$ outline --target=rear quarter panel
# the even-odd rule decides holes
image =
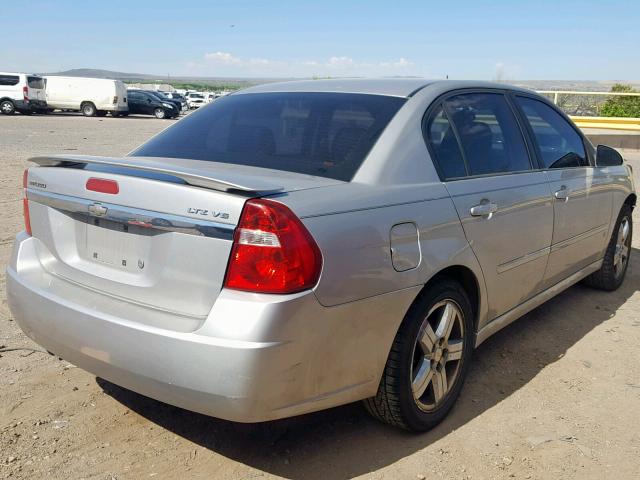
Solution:
[[[452,201],[441,182],[429,184],[388,187],[349,184],[308,191],[294,192],[280,199],[294,208],[316,240],[323,255],[323,270],[315,292],[320,303],[325,306],[335,306],[424,284],[437,273],[448,266],[462,265],[471,269],[477,278],[482,293],[484,288],[480,267],[468,244]],[[392,261],[390,238],[391,228],[400,223],[414,223],[418,233],[415,248],[420,253],[417,267],[398,272]],[[399,322],[406,312],[399,312]],[[324,213],[318,213],[319,205]]]
[[[630,194],[636,193],[635,184],[631,167],[625,163],[623,165],[600,168],[601,173],[607,177],[609,182],[608,184],[613,196],[611,218],[609,229],[609,236],[606,238],[611,238],[612,233],[619,213],[622,206]]]

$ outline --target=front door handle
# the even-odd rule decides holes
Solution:
[[[569,200],[570,195],[570,191],[568,189],[564,184],[560,189],[554,193],[554,197],[559,200],[564,200],[565,202]]]
[[[470,214],[473,216],[486,216],[490,219],[494,213],[498,211],[498,205],[495,203],[487,201],[475,206],[470,208]]]

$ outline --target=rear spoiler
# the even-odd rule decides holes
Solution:
[[[234,192],[244,194],[269,194],[283,191],[284,187],[273,182],[263,175],[241,172],[232,165],[206,161],[168,158],[148,157],[122,157],[120,158],[78,155],[53,155],[30,158],[29,161],[43,167],[61,167],[86,164],[92,164],[128,168],[168,175],[176,177],[193,186],[222,191]]]

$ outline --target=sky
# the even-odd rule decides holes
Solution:
[[[249,77],[377,76],[418,76],[434,78],[506,80],[640,80],[640,0],[582,1],[485,1],[479,0],[401,1],[295,0],[248,1],[176,0],[40,1],[3,1],[0,10],[3,19],[14,19],[0,28],[0,70],[47,73],[76,68],[92,68],[167,76]]]

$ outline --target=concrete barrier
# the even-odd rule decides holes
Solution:
[[[640,131],[637,135],[633,134],[615,134],[591,133],[585,132],[585,134],[590,141],[595,145],[603,144],[618,149],[635,149],[640,150]]]
[[[587,128],[606,129],[632,131],[638,131],[640,134],[640,118],[605,117],[570,116],[576,125],[582,129]]]

